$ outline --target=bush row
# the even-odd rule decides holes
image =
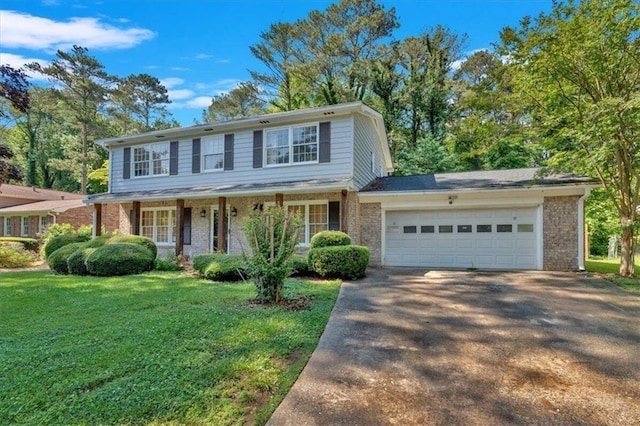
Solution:
[[[61,234],[50,239],[45,247],[44,252],[50,268],[57,273],[63,274],[108,276],[136,274],[153,269],[155,259],[157,255],[157,249],[155,243],[146,237],[118,235],[104,235],[87,241],[84,235],[78,234]],[[52,247],[58,247],[52,251]]]
[[[33,238],[19,237],[0,237],[0,246],[5,246],[11,243],[20,243],[25,250],[33,251],[37,251],[39,248],[39,241]]]

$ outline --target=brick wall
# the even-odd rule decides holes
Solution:
[[[565,271],[578,269],[578,233],[583,231],[578,229],[578,222],[577,217],[579,196],[566,196],[562,197],[545,197],[543,208],[543,245],[544,249],[543,264],[543,270],[556,270]]]
[[[381,253],[381,235],[382,231],[381,226],[381,219],[382,212],[380,203],[364,203],[360,205],[360,221],[359,243],[368,246],[370,250],[370,264],[375,266],[382,264]]]
[[[88,206],[81,207],[70,209],[65,212],[59,213],[56,218],[56,223],[60,224],[64,223],[68,223],[72,225],[75,229],[79,228],[80,226],[93,225],[93,207]]]

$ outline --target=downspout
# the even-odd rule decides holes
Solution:
[[[592,188],[585,188],[585,194],[578,199],[578,265],[578,271],[585,271],[585,243],[584,239],[585,235],[584,204],[585,199],[589,197]]]

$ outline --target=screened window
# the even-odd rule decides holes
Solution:
[[[153,210],[142,210],[141,215],[141,235],[142,235],[151,239],[158,244],[167,244],[175,242],[175,213],[173,209],[155,209]]]
[[[25,216],[21,218],[21,235],[24,236],[28,236],[28,230],[29,218]]]
[[[133,162],[132,164],[134,177],[165,175],[169,175],[169,143],[157,143],[133,148]]]
[[[313,125],[295,126],[265,131],[266,137],[266,141],[265,148],[266,152],[265,159],[267,166],[288,164],[318,162],[318,124]]]
[[[4,235],[7,236],[11,236],[12,234],[12,218],[10,217],[5,217],[4,220]]]
[[[205,171],[224,170],[224,138],[221,134],[220,136],[202,139],[202,169]]]
[[[48,220],[47,216],[41,216],[40,219],[40,227],[39,231],[40,233],[44,233],[46,230],[48,226]]]

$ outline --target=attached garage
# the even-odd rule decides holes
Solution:
[[[457,268],[508,269],[540,269],[541,228],[539,224],[539,207],[518,208],[447,210],[423,211],[418,210],[402,211],[386,211],[385,236],[386,246],[384,264],[391,266],[405,266]]]

